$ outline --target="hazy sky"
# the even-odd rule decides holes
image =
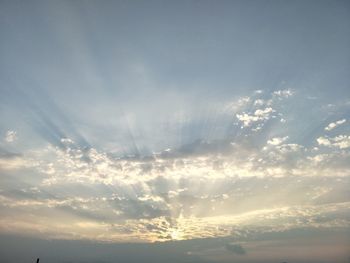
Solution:
[[[350,1],[221,1],[104,1],[0,1],[0,253],[7,262],[28,262],[41,254],[45,262],[223,262],[349,262],[350,255]]]

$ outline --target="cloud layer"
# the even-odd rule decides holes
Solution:
[[[1,228],[2,233],[26,233],[30,235],[69,239],[93,239],[103,241],[159,241],[232,236],[243,237],[251,233],[281,232],[302,228],[349,228],[349,201],[347,190],[349,183],[349,156],[347,136],[341,134],[331,138],[327,135],[315,136],[312,144],[301,145],[293,134],[277,132],[277,128],[287,125],[291,120],[283,111],[282,105],[293,99],[295,93],[289,90],[277,90],[268,95],[262,91],[230,102],[216,117],[224,122],[231,116],[237,119],[228,125],[233,131],[228,135],[196,140],[189,144],[144,154],[137,151],[126,155],[121,152],[108,152],[75,141],[68,137],[48,141],[42,148],[30,149],[18,155],[3,151],[0,163],[4,181],[0,193],[2,211]],[[21,177],[22,173],[34,176],[36,183]],[[236,246],[229,245],[229,250],[236,250]],[[24,186],[14,188],[13,183]],[[244,250],[237,247],[241,254]],[[224,124],[217,122],[218,127]]]

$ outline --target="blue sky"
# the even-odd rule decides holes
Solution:
[[[0,210],[0,240],[10,247],[7,238],[36,239],[31,245],[40,244],[40,239],[65,240],[86,251],[85,242],[129,244],[137,255],[145,255],[138,243],[146,243],[153,252],[148,255],[150,261],[163,258],[162,246],[169,246],[169,252],[187,262],[226,262],[234,260],[249,262],[276,260],[348,262],[350,240],[343,235],[349,232],[350,220],[350,160],[350,29],[349,2],[343,1],[204,1],[4,1],[0,2]],[[77,254],[67,252],[65,260],[78,260]],[[298,243],[307,242],[305,252]],[[104,255],[101,248],[101,259],[110,262]],[[90,257],[88,263],[99,259]],[[292,251],[300,251],[299,257]]]

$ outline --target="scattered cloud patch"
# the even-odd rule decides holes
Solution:
[[[322,137],[317,138],[317,141],[319,145],[327,146],[331,146],[332,144],[330,140],[331,139],[329,139],[325,137],[321,136]]]
[[[339,120],[335,122],[330,123],[326,128],[325,126],[325,130],[327,131],[330,131],[339,126],[345,123],[346,121],[346,119],[341,119],[343,120]]]
[[[259,116],[264,118],[268,117],[269,114],[275,111],[270,107],[268,107],[264,109],[260,109],[256,110],[254,114],[255,116]]]
[[[238,104],[240,105],[244,105],[250,102],[251,101],[250,97],[246,96],[247,97],[243,97],[238,100]]]
[[[284,90],[278,90],[271,93],[266,96],[261,96],[262,92],[254,92],[255,95],[251,97],[246,97],[245,104],[246,104],[242,112],[237,112],[236,117],[242,124],[241,128],[254,126],[256,127],[252,127],[252,131],[260,131],[268,120],[272,119],[279,118],[281,123],[285,123],[286,121],[283,116],[283,112],[280,112],[281,106],[278,102],[282,100],[290,97],[294,95],[294,91],[290,89],[286,89]]]
[[[17,132],[12,130],[10,130],[6,132],[5,139],[6,142],[11,143],[17,140]]]
[[[321,145],[329,147],[336,147],[341,149],[345,149],[350,147],[350,136],[344,135],[338,135],[340,136],[333,137],[333,138],[325,136],[322,136],[318,138],[317,139],[318,144]]]
[[[273,95],[283,98],[287,98],[292,96],[294,95],[294,91],[290,89],[287,89],[283,90],[278,90],[273,92]]]
[[[267,141],[267,144],[272,145],[279,145],[284,142],[290,137],[286,136],[284,137],[275,137]]]
[[[261,106],[265,104],[266,102],[265,101],[261,99],[258,99],[254,101],[254,106]]]
[[[244,114],[236,114],[237,119],[242,122],[244,127],[248,127],[252,125],[254,123],[260,121],[268,120],[271,116],[272,113],[275,112],[271,107],[268,107],[264,109],[258,109],[252,114],[242,113]]]

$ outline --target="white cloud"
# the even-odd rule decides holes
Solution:
[[[249,127],[252,123],[260,121],[267,120],[270,118],[271,113],[275,112],[274,111],[271,107],[268,107],[264,109],[258,109],[253,113],[255,114],[250,115],[246,113],[240,114],[236,114],[236,116],[239,120],[243,122],[243,126],[245,127]]]
[[[284,142],[290,137],[286,136],[284,137],[275,137],[267,141],[267,144],[274,145],[279,145]]]
[[[304,146],[297,144],[281,144],[283,145],[278,145],[278,147],[277,147],[281,153],[294,153],[300,151],[304,149]]]
[[[17,140],[17,132],[15,131],[9,130],[8,132],[7,130],[5,137],[5,141],[9,143],[13,142]]]
[[[350,147],[350,136],[342,135],[338,135],[340,136],[336,136],[333,140],[334,140],[334,143],[333,144],[341,149],[347,148]]]
[[[257,106],[261,106],[265,104],[265,101],[261,99],[258,99],[254,101],[254,105]]]
[[[247,97],[243,97],[239,98],[238,103],[237,101],[238,106],[242,106],[246,105],[251,101],[250,97],[246,96]]]
[[[246,113],[242,113],[244,114],[236,114],[236,116],[239,120],[243,122],[243,126],[246,127],[251,126],[249,125],[253,122],[259,121],[261,118],[257,117],[259,116],[250,115]]]
[[[319,137],[318,139],[317,137],[317,141],[319,145],[330,146],[331,146],[331,144],[330,140],[324,137]]]
[[[268,115],[274,111],[271,107],[270,107],[263,109],[264,110],[259,109],[255,111],[254,115],[263,117],[267,117]]]
[[[345,123],[346,121],[346,119],[341,119],[343,120],[338,120],[338,121],[330,123],[326,128],[325,126],[325,130],[327,131],[330,131],[337,127],[338,126],[339,126]]]
[[[329,147],[336,147],[342,149],[349,148],[350,146],[350,136],[345,135],[341,135],[331,138],[322,136],[318,138],[317,139],[318,144],[321,145]]]
[[[290,89],[286,89],[284,90],[278,90],[273,92],[273,95],[280,97],[282,97],[286,98],[290,97],[294,95],[294,91]]]
[[[20,156],[15,156],[17,157],[9,158],[0,158],[0,170],[16,170],[29,167],[33,167],[37,164],[35,161],[31,160],[27,160],[27,159]]]

